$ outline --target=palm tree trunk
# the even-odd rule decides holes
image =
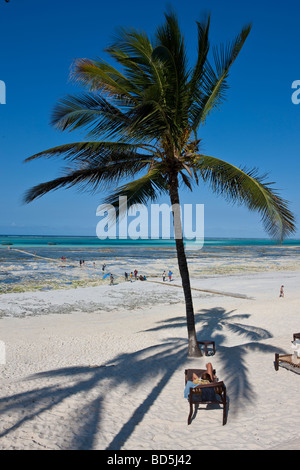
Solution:
[[[184,293],[186,309],[186,313],[188,336],[188,356],[193,357],[198,357],[202,356],[197,340],[195,326],[195,321],[189,273],[183,239],[183,235],[181,222],[180,205],[178,189],[178,179],[177,174],[170,175],[170,188],[169,190],[173,213],[173,219],[175,236],[177,255],[179,269]]]

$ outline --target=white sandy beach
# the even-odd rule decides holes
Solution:
[[[300,411],[299,398],[299,374],[281,368],[276,372],[273,365],[275,352],[291,353],[292,333],[300,332],[299,313],[300,295],[299,291],[300,271],[284,270],[224,276],[208,276],[204,279],[192,279],[192,288],[217,291],[221,294],[193,290],[198,338],[215,340],[216,352],[215,356],[187,359],[187,338],[183,294],[177,277],[172,283],[132,282],[64,290],[5,294],[0,297],[1,309],[8,315],[0,320],[0,339],[6,345],[6,364],[0,366],[1,386],[0,450],[21,449],[202,450],[242,450],[300,449],[299,426]],[[203,368],[209,360],[216,369],[218,378],[226,383],[229,400],[228,422],[222,427],[222,410],[214,407],[199,409],[191,425],[187,425],[189,406],[184,396],[184,369],[189,368]],[[278,298],[281,283],[285,285],[285,298]]]

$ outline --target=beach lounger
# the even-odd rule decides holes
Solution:
[[[290,370],[298,374],[300,374],[300,363],[295,363],[294,360],[293,354],[291,354],[281,355],[277,353],[275,353],[275,357],[274,366],[276,371],[278,371],[280,366],[288,370]]]
[[[225,425],[227,421],[227,404],[226,387],[224,383],[215,381],[208,384],[197,385],[193,385],[189,390],[188,395],[188,399],[190,407],[188,418],[188,425],[190,425],[192,420],[193,412],[193,404],[194,406],[194,413],[196,413],[197,409],[200,404],[208,404],[223,405],[223,425]],[[207,370],[197,369],[186,369],[185,372],[185,386],[188,382],[192,382],[193,372],[199,377]]]
[[[299,349],[300,337],[300,333],[294,333],[293,336],[292,348],[295,350],[295,354],[283,354],[281,355],[277,353],[276,352],[275,357],[274,366],[276,371],[278,371],[280,366],[292,371],[298,374],[300,374],[300,362]]]

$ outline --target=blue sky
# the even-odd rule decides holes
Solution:
[[[21,202],[24,192],[35,184],[57,177],[63,166],[58,160],[38,160],[24,165],[25,157],[54,146],[85,139],[82,134],[59,132],[49,126],[51,112],[57,100],[68,93],[76,93],[81,90],[69,80],[70,67],[75,58],[105,56],[103,51],[118,26],[131,26],[143,29],[150,35],[163,20],[163,14],[169,4],[157,0],[147,3],[133,0],[108,2],[93,0],[13,0],[9,3],[0,0],[0,32],[1,42],[0,79],[6,83],[6,104],[0,104],[0,234],[28,234],[95,235],[97,222],[96,210],[102,199],[102,194],[90,195],[71,190],[60,190],[26,205]],[[212,13],[211,44],[230,41],[246,23],[253,22],[252,31],[230,74],[228,99],[219,112],[211,116],[205,127],[200,130],[203,152],[226,160],[238,166],[257,167],[262,174],[266,173],[284,198],[290,201],[290,206],[298,222],[300,218],[299,151],[300,106],[292,103],[292,83],[300,78],[299,44],[300,34],[299,26],[300,6],[298,0],[289,0],[285,2],[220,0],[188,1],[175,0],[171,3],[177,12],[186,40],[191,61],[195,58],[196,32],[195,22],[205,12]],[[182,192],[182,203],[197,203],[205,205],[205,237],[266,237],[258,214],[251,213],[245,208],[230,205],[210,192],[205,186],[192,193]],[[295,237],[300,238],[300,227]]]

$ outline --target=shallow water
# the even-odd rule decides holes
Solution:
[[[103,279],[104,274],[113,273],[118,282],[123,282],[125,271],[129,273],[137,269],[139,273],[151,278],[160,279],[163,271],[172,271],[174,277],[179,276],[174,242],[130,242],[121,244],[113,243],[96,243],[97,239],[86,239],[73,237],[65,238],[51,238],[57,245],[48,245],[49,237],[36,237],[36,244],[32,246],[33,238],[23,237],[6,237],[11,242],[15,244],[11,246],[0,246],[0,293],[46,290],[108,284],[109,278]],[[287,269],[297,269],[300,265],[300,244],[295,241],[281,245],[277,245],[267,240],[208,240],[202,249],[198,249],[197,245],[188,242],[187,253],[191,277],[200,277],[212,275],[236,274],[251,271],[261,271]],[[103,272],[102,268],[104,262],[107,266]],[[84,264],[80,264],[80,260],[84,260]]]

